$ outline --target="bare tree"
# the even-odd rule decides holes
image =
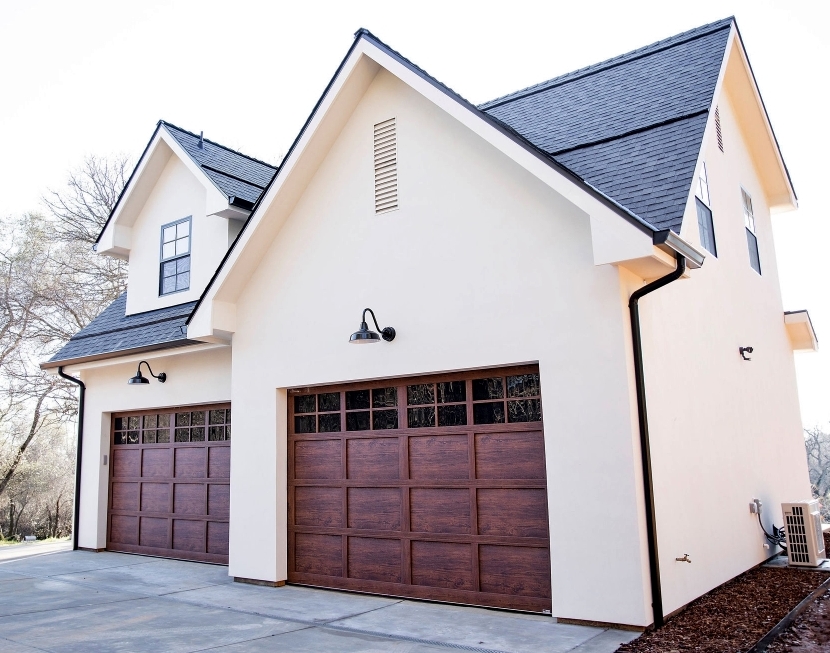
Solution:
[[[814,496],[820,499],[822,504],[822,515],[825,521],[830,521],[830,434],[818,426],[811,429],[805,429],[805,442],[810,480]]]

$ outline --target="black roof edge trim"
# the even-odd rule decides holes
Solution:
[[[92,355],[58,360],[50,360],[39,364],[40,369],[51,369],[60,366],[66,366],[115,358],[155,351],[160,351],[193,345],[207,345],[212,344],[196,340],[191,340],[185,338],[152,345],[119,350],[115,350]]]
[[[188,316],[190,312],[187,312],[141,323],[87,334],[80,333],[71,337],[68,342],[77,342],[77,341],[100,336],[132,330],[178,320]]]
[[[603,138],[555,151],[550,153],[551,156],[557,156],[565,154],[581,149],[603,144],[655,129],[686,120],[688,120],[710,112],[709,107],[690,113],[671,118],[655,123],[637,128],[615,135]]]
[[[205,170],[209,170],[210,171],[240,182],[258,189],[263,190],[265,187],[219,169],[205,164],[200,164],[200,167]]]
[[[217,278],[274,182],[278,179],[288,161],[360,40],[364,38],[371,41],[390,56],[433,86],[480,118],[541,160],[573,181],[598,200],[645,233],[651,235],[656,231],[653,226],[594,187],[568,168],[557,161],[499,120],[483,111],[432,77],[380,40],[364,27],[355,31],[355,38],[285,156],[276,173],[254,205],[251,213],[245,222],[203,291],[185,323],[189,325]]]
[[[230,205],[247,211],[251,211],[255,204],[252,202],[236,196],[230,196],[229,199],[229,203]]]
[[[742,51],[748,66],[751,78],[759,97],[763,111],[771,132],[775,146],[777,150],[783,166],[786,176],[794,197],[797,201],[798,197],[788,168],[782,152],[764,101],[747,52],[743,40],[737,21],[734,17],[733,21],[740,45]]]
[[[343,68],[355,49],[360,39],[356,37],[338,66],[334,74],[328,83],[283,159],[271,180],[251,208],[251,212],[231,245],[226,252],[184,324],[189,325],[193,317],[203,302],[205,297],[212,287],[228,259],[233,252],[239,240],[245,232],[255,213],[264,198],[284,168],[284,164],[292,154],[297,146]],[[357,35],[362,30],[358,30]]]
[[[482,103],[479,107],[485,111],[567,84],[614,68],[667,50],[678,45],[681,45],[729,28],[731,24],[719,24],[728,20],[735,21],[734,17],[729,17],[711,23],[712,27],[707,31],[692,35],[680,40],[620,61],[609,63],[614,59],[619,59],[630,55],[639,50],[655,46],[659,41],[636,49],[600,63],[587,66],[585,68],[597,67],[594,69],[559,82],[555,80],[572,73],[567,73],[551,79],[549,85],[526,91],[522,90]]]
[[[151,144],[155,138],[164,121],[159,120],[153,132],[127,181],[121,191],[109,215],[95,241],[94,246],[97,246],[103,234],[120,204],[136,173],[148,151]]]

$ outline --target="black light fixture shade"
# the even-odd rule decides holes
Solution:
[[[385,341],[390,342],[396,337],[396,330],[392,327],[380,328],[372,309],[366,308],[363,312],[362,319],[359,330],[351,335],[349,341],[352,344],[371,344],[379,342],[381,338]],[[370,330],[366,321],[366,314],[368,311],[371,315],[375,326],[380,333]]]
[[[160,383],[164,383],[168,376],[163,372],[157,375],[154,374],[148,362],[143,360],[139,363],[136,375],[127,380],[129,385],[142,385],[150,383],[149,379],[143,376],[141,370],[141,366],[142,364],[146,365],[149,372],[152,377],[157,379]]]

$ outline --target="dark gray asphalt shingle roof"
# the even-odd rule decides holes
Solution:
[[[595,65],[550,80],[483,104],[478,107],[506,125],[589,183],[659,229],[670,228],[679,232],[707,116],[710,109],[732,19],[728,18],[684,33]]]
[[[126,291],[116,299],[86,327],[79,332],[51,358],[49,362],[56,362],[146,348],[160,349],[196,343],[186,339],[185,322],[196,302],[190,302],[170,307],[128,316],[125,315],[127,295]]]
[[[204,138],[201,147],[199,146],[200,136],[166,122],[161,122],[182,147],[224,193],[230,197],[239,197],[254,204],[277,171],[276,167],[247,156]]]

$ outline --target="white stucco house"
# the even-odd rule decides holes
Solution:
[[[360,31],[279,169],[160,121],[97,242],[97,254],[129,260],[129,290],[42,366],[84,383],[78,546],[223,563],[236,580],[278,585],[284,582],[546,613],[560,619],[646,627],[771,555],[748,503],[758,497],[767,507],[810,496],[792,352],[818,346],[806,311],[785,313],[780,292],[770,215],[797,208],[796,197],[733,18],[722,20],[475,107],[365,30]]]

